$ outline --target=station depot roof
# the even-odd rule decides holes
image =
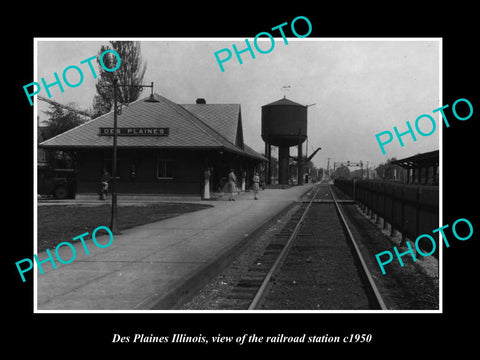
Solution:
[[[433,151],[419,154],[409,157],[393,161],[390,163],[395,164],[407,169],[426,167],[433,166],[438,166],[439,162],[439,150],[435,150]]]
[[[243,142],[243,133],[240,104],[191,104],[179,105],[158,94],[154,94],[155,103],[150,101],[150,96],[137,100],[122,108],[122,113],[117,116],[117,128],[168,128],[168,136],[117,136],[117,148],[157,148],[214,149],[224,150],[248,157],[263,161],[268,160]],[[100,128],[113,128],[113,111],[106,114],[80,125],[39,144],[40,148],[67,150],[105,148],[112,147],[112,136],[100,136]]]

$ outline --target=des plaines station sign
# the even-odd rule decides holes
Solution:
[[[117,136],[169,136],[169,128],[155,128],[133,127],[126,127],[122,128],[117,128]],[[114,128],[106,127],[99,127],[99,136],[114,136]]]

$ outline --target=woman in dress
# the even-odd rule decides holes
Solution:
[[[237,180],[233,169],[230,169],[229,173],[228,174],[228,191],[230,195],[229,200],[230,201],[235,201],[234,197],[234,193],[236,193],[237,192],[236,181]]]
[[[259,188],[260,179],[258,173],[256,172],[254,173],[253,182],[253,187],[252,187],[254,195],[254,200],[258,200],[258,196]]]

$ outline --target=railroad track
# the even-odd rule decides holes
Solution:
[[[344,310],[387,309],[361,254],[343,213],[341,204],[352,202],[346,199],[339,199],[330,185],[321,184],[316,186],[310,198],[302,201],[298,209],[276,237],[267,247],[264,252],[249,269],[247,273],[231,291],[227,298],[233,301],[236,309],[293,310]]]

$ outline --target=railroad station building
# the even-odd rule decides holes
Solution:
[[[117,194],[203,194],[206,177],[209,178],[210,192],[222,191],[229,169],[233,168],[238,180],[238,185],[244,189],[249,187],[255,172],[267,159],[244,143],[241,110],[240,104],[207,104],[204,99],[197,99],[195,104],[177,104],[158,94],[154,94],[125,106],[117,116]],[[98,193],[102,174],[105,169],[112,175],[113,120],[113,110],[108,113],[54,137],[39,144],[39,148],[65,151],[73,158],[75,169],[76,195]]]

